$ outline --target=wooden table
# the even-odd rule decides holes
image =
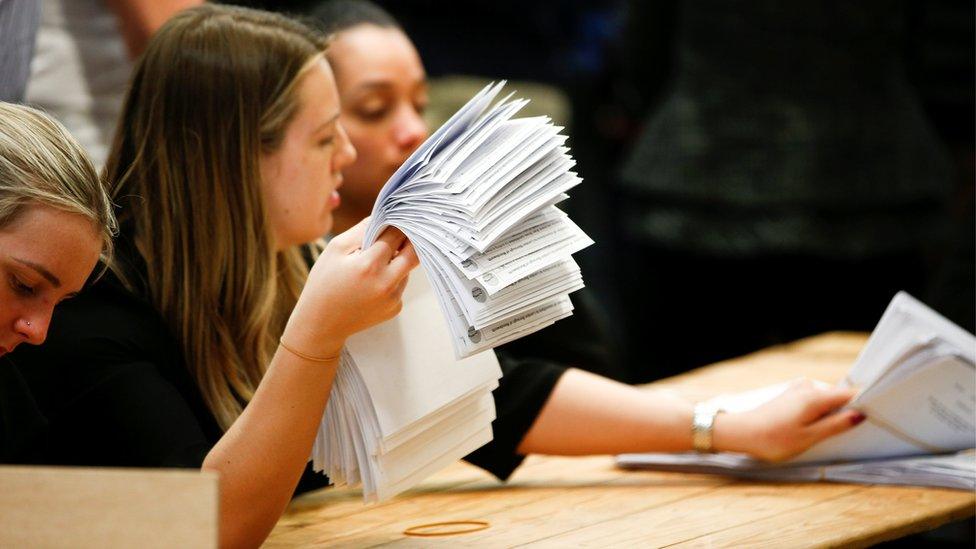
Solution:
[[[758,483],[704,475],[616,470],[610,457],[563,458],[531,456],[506,484],[472,466],[458,462],[407,493],[379,505],[364,506],[358,490],[325,489],[295,499],[269,538],[267,547],[318,545],[342,547],[395,546],[469,546],[502,547],[525,545],[536,547],[599,546],[629,547],[638,546],[863,546],[922,531],[974,515],[976,494],[956,490],[844,484]],[[652,384],[656,387],[669,387],[695,400],[734,390],[743,390],[802,376],[828,381],[840,380],[867,339],[863,334],[831,333],[776,347]],[[402,532],[412,526],[443,521],[469,519],[489,521],[491,527],[480,532],[441,538],[412,538]]]

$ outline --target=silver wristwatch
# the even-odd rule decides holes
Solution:
[[[697,403],[694,408],[692,424],[692,442],[694,450],[700,453],[708,453],[713,452],[713,430],[715,417],[724,410],[707,403]]]

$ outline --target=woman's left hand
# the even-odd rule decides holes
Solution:
[[[862,422],[865,418],[864,414],[854,409],[839,410],[857,393],[853,389],[818,386],[807,378],[796,382],[781,395],[752,410],[735,413],[721,413],[716,417],[713,429],[713,445],[716,450],[746,453],[766,461],[782,461],[798,455],[816,443],[847,430]]]

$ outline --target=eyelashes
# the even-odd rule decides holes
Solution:
[[[25,297],[30,297],[34,296],[36,292],[35,288],[28,285],[19,280],[15,275],[9,275],[8,281],[13,291],[18,295]]]
[[[381,119],[385,117],[390,109],[384,108],[375,110],[361,111],[357,115],[364,120],[371,121],[376,121]]]
[[[361,119],[368,122],[374,122],[382,120],[389,116],[393,110],[393,106],[385,106],[381,108],[367,109],[361,109],[356,111],[356,115]],[[427,101],[421,102],[414,102],[412,106],[415,112],[419,115],[423,115],[427,107]]]

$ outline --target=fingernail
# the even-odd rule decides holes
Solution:
[[[861,423],[866,419],[866,415],[860,412],[858,412],[852,415],[850,420],[852,425],[857,425]]]

